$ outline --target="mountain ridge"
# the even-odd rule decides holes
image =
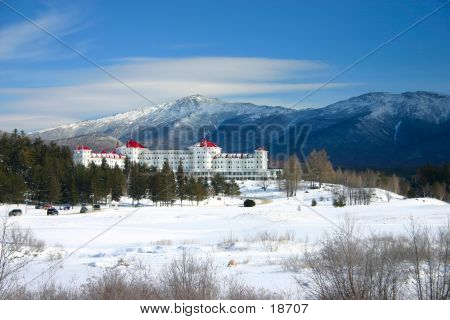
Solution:
[[[297,110],[278,106],[257,105],[250,103],[228,102],[199,95],[192,95],[154,106],[140,108],[98,119],[79,122],[39,131],[32,134],[47,140],[56,140],[70,145],[72,140],[79,142],[81,137],[97,136],[123,142],[133,137],[154,149],[183,148],[191,144],[201,137],[203,131],[223,145],[226,151],[246,152],[261,144],[272,146],[271,152],[274,157],[295,152],[301,156],[313,149],[325,148],[329,152],[331,160],[338,165],[355,167],[366,166],[382,167],[405,164],[410,165],[450,161],[450,144],[446,142],[446,136],[450,130],[450,96],[432,92],[418,91],[396,94],[381,92],[371,92],[337,102],[321,108],[313,108]],[[287,141],[293,140],[289,127],[308,128],[308,138],[297,142],[289,149],[284,146],[274,145],[274,133],[263,131],[268,126],[286,129],[277,135]],[[249,132],[233,132],[244,127],[250,127]],[[180,132],[185,129],[190,137],[182,138]],[[429,149],[439,140],[439,150]],[[252,140],[245,135],[250,133],[256,136]],[[432,138],[432,143],[425,142]],[[352,152],[357,152],[356,158]]]

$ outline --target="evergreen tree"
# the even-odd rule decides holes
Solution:
[[[70,204],[71,202],[72,207],[79,203],[80,201],[80,194],[79,194],[75,180],[76,179],[73,179],[70,190],[71,192],[71,199]]]
[[[187,182],[186,187],[187,193],[187,197],[191,203],[193,202],[195,197],[194,190],[194,184],[196,183],[195,179],[191,176],[190,176]]]
[[[138,204],[141,199],[145,197],[147,190],[148,183],[147,182],[147,178],[145,172],[145,167],[140,165],[133,165],[130,169],[130,182],[129,187],[128,194],[133,200],[133,205],[135,200],[136,200]]]
[[[167,205],[176,199],[176,192],[177,186],[174,172],[173,171],[170,167],[168,161],[165,161],[162,169],[160,174],[161,176],[160,192],[161,194],[160,200],[163,202]]]
[[[240,194],[240,188],[239,186],[234,179],[227,183],[226,184],[225,191],[225,195],[233,197],[235,196],[239,196]]]
[[[199,204],[199,202],[204,200],[207,199],[208,195],[208,193],[207,189],[203,183],[199,180],[195,181],[195,179],[192,183],[192,187],[191,185],[193,198],[197,203],[198,206]]]
[[[124,187],[126,182],[124,173],[117,165],[113,168],[115,169],[110,170],[111,192],[111,199],[115,201],[120,201],[120,199],[123,195]]]
[[[187,177],[185,176],[182,162],[180,162],[180,163],[177,170],[176,176],[177,190],[176,188],[177,196],[180,200],[181,205],[182,207],[183,201],[186,197],[187,192],[186,188],[187,182]]]
[[[52,204],[56,202],[60,199],[61,190],[61,186],[59,181],[56,176],[51,176],[49,179],[47,201]]]
[[[217,195],[224,194],[226,185],[226,183],[225,179],[221,174],[217,173],[218,174],[215,174],[211,181],[211,185],[213,189],[215,195]]]
[[[161,197],[162,179],[161,173],[156,169],[154,169],[150,177],[149,181],[150,189],[149,187],[150,193],[150,195],[151,199],[155,206],[161,201]]]
[[[8,190],[7,194],[6,192],[5,202],[18,204],[24,200],[24,196],[26,191],[26,185],[24,180],[21,176],[17,175],[11,174],[6,176],[6,190]]]

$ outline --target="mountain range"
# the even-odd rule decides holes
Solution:
[[[419,91],[398,94],[384,93],[369,93],[338,102],[322,108],[295,110],[290,108],[230,102],[198,95],[182,98],[172,102],[138,109],[95,120],[83,121],[31,133],[32,137],[37,137],[73,147],[79,144],[86,144],[97,149],[110,149],[132,138],[153,149],[173,149],[184,148],[194,143],[204,136],[219,144],[225,152],[248,152],[254,150],[257,146],[264,145],[268,148],[273,159],[282,159],[294,152],[303,157],[313,149],[326,149],[332,162],[337,166],[357,168],[370,167],[384,168],[416,166],[428,163],[437,164],[450,162],[450,96],[436,93]]]

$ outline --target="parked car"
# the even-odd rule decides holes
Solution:
[[[35,204],[35,209],[42,209],[43,208],[43,204],[37,204],[36,206]]]
[[[48,209],[47,210],[47,216],[50,215],[58,215],[59,212],[54,208],[50,208]]]
[[[72,207],[68,204],[63,204],[65,205],[60,206],[60,211],[61,209],[64,210],[70,210],[71,208]]]
[[[94,204],[93,206],[93,210],[96,211],[101,210],[101,208],[100,204]]]
[[[87,213],[88,212],[88,208],[84,206],[82,208],[81,206],[80,213]]]
[[[10,211],[8,215],[11,216],[18,216],[22,215],[22,210],[20,209],[14,209]]]

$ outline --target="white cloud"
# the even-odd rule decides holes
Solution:
[[[59,59],[74,56],[74,53],[68,51],[64,48],[58,42],[36,26],[18,15],[21,21],[11,25],[0,29],[0,62],[10,61],[14,60],[16,62],[20,61],[27,62],[38,60]],[[36,24],[47,30],[61,39],[87,26],[81,23],[83,15],[74,7],[69,8],[65,8],[64,12],[51,8],[46,13],[39,16],[29,18]],[[7,12],[16,16],[16,14],[8,8],[4,7]]]
[[[0,79],[0,129],[22,128],[27,130],[44,128],[70,122],[126,111],[136,107],[149,106],[150,102],[106,74],[102,70],[86,65],[82,68],[72,69],[37,68],[37,64],[29,65],[19,64],[46,60],[77,56],[28,21],[24,20],[0,29]],[[254,101],[285,105],[286,97],[283,95],[310,91],[320,86],[318,79],[323,78],[330,69],[328,65],[319,61],[307,60],[261,58],[257,57],[206,57],[164,58],[130,57],[112,60],[110,64],[102,66],[129,86],[150,100],[158,103],[193,94],[197,94],[229,100]],[[60,5],[56,2],[51,2],[52,6],[45,8],[44,14],[32,17],[36,23],[62,39],[86,27],[85,12],[75,5]],[[177,46],[182,49],[205,44],[188,43]],[[340,88],[349,84],[338,83],[330,85],[326,88]]]
[[[309,91],[319,87],[322,83],[315,81],[307,81],[308,78],[313,78],[327,70],[327,65],[317,61],[229,57],[196,57],[194,58],[155,59],[141,58],[123,59],[106,68],[124,82],[152,101],[158,103],[193,94],[201,94],[206,96],[222,98],[246,97],[249,102],[262,95],[266,96]],[[117,81],[110,78],[100,70],[90,69],[74,72],[73,85],[61,86],[51,86],[43,88],[0,88],[0,96],[8,97],[8,109],[13,108],[17,114],[47,116],[56,124],[124,111],[137,107],[150,105],[150,103]],[[60,75],[52,75],[53,82],[59,77],[61,81],[71,73],[63,70]],[[344,87],[350,85],[344,83],[329,84],[325,89]],[[46,128],[43,123],[21,126],[21,128]]]

